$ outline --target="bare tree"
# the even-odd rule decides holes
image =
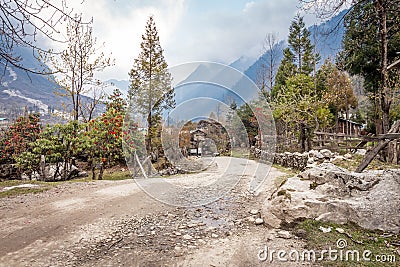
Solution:
[[[282,53],[283,47],[282,43],[278,41],[277,35],[273,33],[268,33],[265,38],[263,44],[262,52],[261,61],[260,65],[257,71],[257,84],[263,93],[270,92],[274,84],[276,74],[279,64],[279,58]]]
[[[32,73],[45,74],[50,72],[44,65],[42,69],[35,69],[24,66],[21,61],[22,57],[15,52],[15,47],[26,47],[32,49],[33,56],[38,57],[38,52],[51,54],[54,51],[46,51],[37,45],[37,39],[40,35],[50,41],[65,42],[65,40],[57,29],[58,25],[69,19],[73,19],[70,15],[73,10],[66,7],[66,0],[60,0],[57,6],[54,1],[44,0],[2,0],[0,4],[0,59],[0,63],[4,68],[10,65],[27,71]]]
[[[91,90],[89,97],[86,97],[80,100],[80,115],[84,122],[86,123],[92,120],[95,115],[96,110],[100,104],[104,103],[105,98],[106,100],[106,95],[104,91],[104,89],[105,85],[101,81],[97,80],[95,85]]]
[[[60,87],[59,95],[69,97],[72,104],[72,118],[78,121],[82,107],[81,103],[82,95],[88,93],[91,85],[95,85],[97,81],[94,76],[96,72],[102,71],[105,68],[114,64],[112,60],[104,55],[96,45],[96,40],[92,35],[92,23],[82,24],[79,16],[75,16],[74,19],[69,20],[67,27],[67,48],[59,55],[54,55],[44,58],[56,72],[62,74],[55,78]]]

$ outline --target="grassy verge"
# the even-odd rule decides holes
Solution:
[[[0,181],[0,198],[9,197],[27,194],[32,193],[34,194],[43,192],[63,183],[72,183],[87,182],[98,181],[96,180],[92,180],[90,176],[85,178],[73,179],[65,181],[47,182],[40,181],[18,180],[10,180]],[[124,171],[116,171],[111,169],[109,170],[105,170],[103,180],[118,180],[131,179],[131,175],[128,170]],[[21,187],[13,188],[2,192],[2,188],[14,186],[23,185],[25,184],[30,184],[39,185],[36,187]]]
[[[250,152],[249,154],[248,150],[234,149],[236,150],[231,150],[231,152],[230,156],[233,157],[240,158],[244,158],[246,159],[250,157]]]
[[[104,173],[103,180],[119,180],[132,179],[132,178],[131,174],[129,170],[123,171],[114,171],[106,170]]]
[[[363,160],[364,156],[356,154],[353,154],[351,159],[342,160],[338,160],[334,162],[333,163],[338,166],[346,169],[350,171],[355,171],[361,162]],[[377,170],[394,169],[398,169],[399,165],[392,164],[385,162],[380,161],[376,159],[374,159],[368,166],[365,170]]]
[[[0,198],[8,197],[32,193],[39,193],[48,190],[53,187],[56,183],[49,183],[37,181],[32,181],[10,180],[6,180],[4,181],[0,181]],[[8,187],[22,185],[24,184],[32,184],[39,185],[36,187],[19,187],[11,189],[6,191],[2,191],[3,188]]]
[[[321,251],[330,249],[339,251],[335,254],[339,257],[335,260],[329,260],[329,254],[324,254],[324,260],[318,262],[325,266],[340,266],[344,267],[363,266],[369,267],[378,266],[398,266],[400,259],[400,235],[389,234],[379,231],[372,231],[366,230],[354,224],[350,224],[342,225],[312,220],[305,220],[295,226],[294,232],[305,231],[305,237],[307,244],[307,250],[312,250],[316,251],[317,258],[321,258]],[[319,229],[320,227],[327,228],[331,228],[331,232],[325,233]],[[366,257],[371,260],[369,262],[363,259],[363,252]],[[339,244],[343,245],[345,241],[347,244],[344,248],[338,247]],[[361,261],[357,261],[357,252]],[[370,256],[366,250],[371,252]],[[343,253],[341,258],[340,251]],[[340,232],[337,231],[338,227]]]

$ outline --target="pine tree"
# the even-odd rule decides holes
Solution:
[[[296,73],[296,67],[294,63],[294,56],[292,52],[291,52],[289,48],[285,48],[283,52],[284,57],[283,58],[278,69],[278,71],[275,80],[275,84],[271,92],[271,95],[272,99],[276,98],[277,96],[281,91],[285,85],[287,79],[295,75]]]
[[[172,80],[171,75],[167,70],[168,66],[163,55],[163,50],[161,46],[156,26],[153,17],[150,17],[145,28],[145,34],[142,35],[141,50],[140,54],[135,60],[132,68],[129,73],[131,83],[128,95],[131,105],[137,113],[142,115],[147,121],[148,132],[146,138],[146,148],[149,153],[154,147],[151,140],[157,138],[158,132],[156,128],[160,126],[162,112],[175,106],[174,95],[171,85]]]
[[[291,23],[289,30],[288,43],[288,47],[284,49],[283,56],[281,63],[276,76],[275,85],[272,94],[273,99],[280,92],[285,85],[288,78],[292,77],[297,74],[301,74],[310,75],[314,69],[314,65],[319,61],[319,55],[313,53],[314,47],[310,39],[310,33],[306,27],[302,17],[298,14]]]
[[[289,35],[288,39],[289,47],[294,56],[295,64],[297,65],[297,69],[298,73],[309,75],[313,71],[314,65],[314,61],[320,56],[313,54],[314,47],[311,43],[310,38],[310,32],[305,26],[303,19],[300,15],[297,15],[294,20],[293,20],[289,29]]]

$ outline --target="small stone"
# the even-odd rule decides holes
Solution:
[[[328,228],[321,226],[320,225],[319,230],[320,230],[324,233],[328,233],[332,231],[332,227],[326,227]]]
[[[176,246],[174,247],[175,251],[179,252],[183,249],[179,246]]]
[[[345,233],[344,229],[340,228],[336,228],[336,230],[337,232],[342,234]]]
[[[213,233],[211,235],[212,238],[218,238],[219,236],[217,234]]]
[[[255,215],[256,215],[260,212],[256,209],[252,209],[251,211],[250,209],[250,214]]]
[[[254,221],[255,225],[260,225],[264,223],[264,220],[262,218],[259,218],[255,219],[255,223]]]
[[[306,238],[307,236],[307,231],[303,229],[297,229],[294,234],[298,237],[302,238]]]
[[[277,237],[286,239],[290,239],[292,236],[289,231],[282,230],[277,232]]]
[[[348,153],[343,156],[347,159],[351,159],[353,157],[352,154]]]
[[[181,236],[182,234],[179,232],[175,232],[176,237],[177,236]]]
[[[192,236],[191,236],[187,234],[186,233],[183,237],[183,239],[188,240],[192,239]]]

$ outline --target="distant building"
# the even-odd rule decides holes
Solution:
[[[338,122],[338,126],[336,132],[336,133],[354,135],[360,135],[363,125],[360,123],[355,122],[350,120],[342,119],[344,118],[339,118]]]
[[[6,128],[9,124],[9,119],[7,118],[0,117],[0,128]]]
[[[206,139],[207,133],[202,129],[196,129],[191,131],[190,132],[190,147],[189,151],[190,155],[200,155],[202,154],[202,150],[200,146],[199,146],[201,142],[202,142]]]

